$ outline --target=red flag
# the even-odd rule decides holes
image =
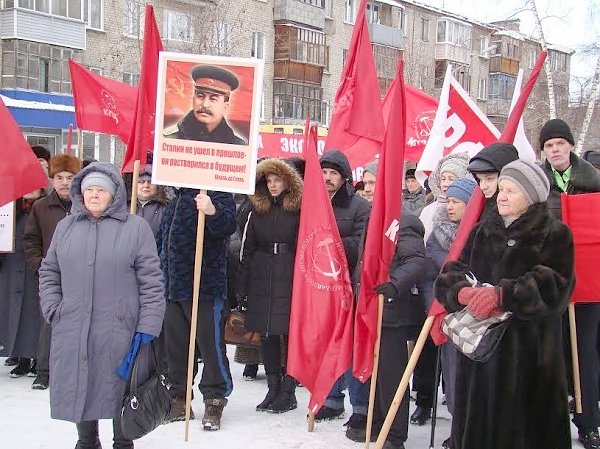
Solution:
[[[343,246],[319,164],[316,148],[316,128],[313,128],[308,138],[305,152],[306,164],[295,266],[290,318],[287,373],[302,383],[311,393],[309,408],[315,415],[323,404],[334,383],[350,367],[352,347],[353,295],[348,267]]]
[[[387,126],[384,140],[372,209],[369,221],[362,266],[360,290],[355,321],[355,330],[353,364],[353,375],[364,382],[371,377],[374,359],[374,349],[377,333],[378,296],[374,288],[389,280],[389,266],[395,251],[401,213],[402,183],[398,181],[398,175],[403,169],[405,137],[405,104],[403,70],[403,61],[399,60],[395,88],[389,116],[389,121],[397,126]]]
[[[366,0],[361,0],[344,68],[342,73],[341,82],[336,94],[332,115],[331,124],[326,142],[326,150],[335,148],[345,153],[349,159],[353,160],[361,166],[370,161],[380,151],[385,129],[383,121],[381,100],[378,94],[379,88],[377,76],[365,14],[366,6]]]
[[[70,70],[77,128],[119,136],[123,142],[127,143],[132,126],[137,94],[137,88],[96,74],[88,70],[74,61],[69,59],[69,66]]]
[[[0,146],[0,188],[0,207],[27,194],[39,188],[48,187],[48,177],[30,146],[25,139],[20,129],[2,100],[0,98],[0,132],[3,142]]]
[[[561,196],[562,218],[572,231],[575,251],[575,289],[571,299],[572,303],[581,303],[600,302],[600,278],[597,273],[597,257],[600,252],[600,236],[597,227],[600,222],[600,193],[594,193],[574,195],[563,194]]]
[[[147,152],[153,149],[154,130],[157,88],[159,53],[163,48],[156,22],[152,5],[146,5],[145,13],[144,40],[140,80],[133,124],[127,144],[127,149],[123,160],[122,172],[132,172],[135,160],[140,160],[140,165],[145,166],[147,159]]]
[[[438,105],[438,100],[428,95],[422,91],[408,84],[404,84],[404,94],[406,107],[405,118],[405,139],[406,143],[405,150],[404,159],[418,163],[422,155],[426,145],[432,128]],[[387,129],[389,121],[389,117],[397,81],[397,77],[390,85],[383,101],[383,113],[384,123]],[[400,124],[393,123],[393,127]],[[376,156],[373,154],[371,160]]]
[[[456,238],[453,243],[446,261],[457,260],[461,253],[471,231],[478,222],[484,207],[484,196],[479,187],[477,187],[468,204],[458,230]],[[541,71],[542,66],[547,53],[541,53],[538,58],[525,87],[521,92],[517,101],[509,116],[506,126],[499,140],[503,142],[513,143],[515,137],[520,119],[524,110],[526,102]],[[446,341],[446,337],[441,331],[441,322],[446,313],[442,305],[435,299],[428,313],[429,316],[435,316],[435,320],[431,330],[431,336],[434,341],[438,345]]]

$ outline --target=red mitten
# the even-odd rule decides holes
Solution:
[[[477,291],[481,289],[480,288],[474,287],[464,287],[459,290],[458,297],[458,302],[463,305],[468,306],[473,298],[477,295]]]
[[[498,308],[500,301],[496,288],[492,286],[488,287],[483,287],[475,288],[476,291],[473,297],[467,306],[470,313],[479,319],[485,319],[491,316],[493,311]]]

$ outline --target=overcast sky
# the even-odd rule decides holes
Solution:
[[[550,43],[568,47],[580,53],[581,48],[587,44],[600,41],[600,0],[536,0],[536,6],[541,19],[546,40]],[[501,20],[515,17],[515,11],[522,9],[527,0],[416,0],[416,1],[443,9],[485,22]],[[576,54],[572,60],[571,74],[577,76],[592,76],[596,63],[596,57],[586,57]],[[532,12],[528,10],[516,15],[521,21],[521,31],[527,34],[535,33],[535,24]]]

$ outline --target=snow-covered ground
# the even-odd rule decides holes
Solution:
[[[196,388],[196,399],[191,403],[198,419],[191,421],[189,443],[184,443],[184,423],[173,423],[161,426],[149,435],[135,442],[136,449],[176,449],[180,448],[239,449],[356,449],[364,447],[364,443],[354,443],[345,437],[342,425],[352,412],[346,394],[346,416],[344,420],[316,423],[314,433],[307,432],[306,409],[309,395],[305,388],[297,388],[298,409],[281,415],[256,412],[253,407],[262,400],[266,391],[266,381],[261,366],[257,381],[244,381],[242,377],[243,366],[233,362],[233,346],[229,350],[234,386],[234,390],[224,411],[221,430],[217,432],[205,432],[200,427],[200,418],[203,412],[203,405]],[[75,446],[76,438],[75,426],[71,423],[50,419],[48,391],[35,391],[31,389],[32,378],[26,377],[11,379],[8,375],[11,368],[3,366],[4,359],[0,359],[0,449],[70,449]],[[422,427],[410,425],[406,449],[429,449],[430,424]],[[441,442],[450,435],[450,417],[444,405],[440,405],[436,429],[436,449],[441,448]],[[105,449],[112,447],[112,427],[110,421],[100,421],[101,440]],[[574,438],[574,447],[582,447],[576,440],[576,429],[572,426]],[[411,400],[411,413],[415,406]]]

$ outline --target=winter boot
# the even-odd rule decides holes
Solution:
[[[413,413],[410,418],[410,423],[416,425],[421,426],[425,425],[431,416],[431,409],[422,406],[418,406]]]
[[[31,362],[29,371],[27,374],[28,377],[32,377],[33,378],[37,377],[37,363],[36,359],[31,359]]]
[[[87,421],[76,423],[77,430],[78,434],[78,440],[75,449],[102,449],[98,433],[98,420],[94,421]]]
[[[247,381],[251,381],[256,380],[258,371],[258,364],[246,364],[243,373],[243,379]]]
[[[280,393],[281,387],[281,376],[278,374],[267,374],[268,391],[264,399],[261,403],[256,406],[256,411],[262,412],[267,410],[269,406],[273,403]]]
[[[9,376],[12,378],[18,378],[27,375],[30,369],[31,363],[31,359],[25,358],[19,358],[19,362],[18,363],[14,369],[10,371]]]
[[[293,410],[297,408],[297,400],[295,395],[296,383],[295,379],[285,374],[281,387],[281,391],[274,401],[267,407],[267,412],[272,413],[284,413]]]
[[[327,421],[337,419],[343,419],[345,411],[343,407],[341,409],[337,409],[331,408],[327,406],[322,406],[318,413],[315,416],[315,422]]]
[[[209,431],[215,431],[220,429],[220,422],[222,414],[224,408],[227,404],[228,400],[225,398],[213,398],[211,399],[204,399],[205,408],[205,412],[202,421],[203,429]]]
[[[19,361],[18,357],[8,357],[4,362],[4,366],[11,367],[11,366],[15,366],[17,365]]]
[[[183,398],[175,397],[171,402],[171,409],[163,424],[179,421],[185,421],[185,399]],[[194,419],[195,417],[193,410],[190,405],[190,420]]]

